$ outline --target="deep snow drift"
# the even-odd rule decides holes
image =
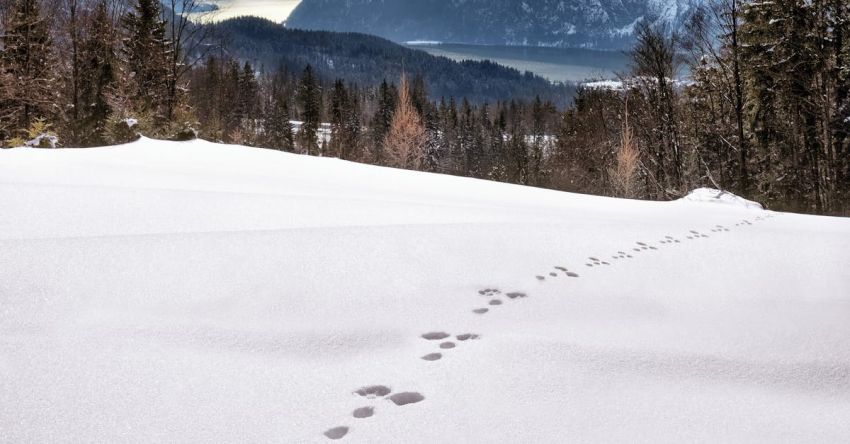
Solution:
[[[726,206],[711,202],[711,192],[672,203],[639,202],[578,195],[201,142],[173,143],[145,140],[123,147],[77,150],[0,150],[0,442],[328,442],[409,442],[800,441],[847,442],[850,438],[850,220],[766,212],[729,198]]]

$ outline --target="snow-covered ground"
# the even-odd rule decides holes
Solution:
[[[200,142],[173,143],[145,140],[123,147],[71,150],[0,150],[0,442],[327,442],[330,436],[349,442],[422,443],[637,442],[848,442],[850,436],[850,220],[772,213],[704,190],[680,202],[654,203],[585,196]]]

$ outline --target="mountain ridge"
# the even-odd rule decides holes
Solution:
[[[289,29],[268,20],[254,17],[244,17],[226,20],[209,26],[214,35],[228,35],[228,50],[238,58],[272,70],[282,65],[298,72],[310,63],[322,79],[330,81],[339,78],[364,86],[380,84],[383,79],[396,81],[404,70],[413,75],[421,75],[427,83],[431,100],[438,100],[442,97],[468,98],[473,103],[493,102],[512,99],[532,100],[537,96],[563,107],[575,91],[571,85],[553,84],[541,77],[487,61],[467,61],[457,62],[444,57],[434,56],[422,51],[405,47],[380,37],[352,32],[316,31]]]
[[[703,4],[704,0],[526,0],[519,2],[508,0],[348,0],[341,2],[334,0],[303,0],[285,22],[288,27],[346,32],[361,32],[373,34],[399,42],[423,40],[470,44],[575,47],[606,49],[623,49],[632,45],[635,25],[643,20],[664,24],[674,30],[679,29],[696,8]]]

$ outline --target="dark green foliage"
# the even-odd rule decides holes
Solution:
[[[322,112],[322,103],[321,88],[315,75],[312,66],[308,65],[302,74],[301,80],[298,87],[297,98],[301,111],[301,118],[302,124],[299,132],[301,149],[305,154],[321,154],[318,136],[318,131],[321,124]]]
[[[294,141],[294,137],[289,105],[289,98],[284,84],[285,80],[285,74],[280,72],[273,78],[264,120],[264,146],[270,148],[291,152],[295,150]]]
[[[101,0],[97,5],[89,25],[89,33],[81,44],[79,97],[80,108],[77,118],[77,124],[78,143],[84,146],[97,146],[107,143],[106,136],[108,121],[112,112],[108,99],[110,89],[114,87],[116,79],[117,59],[115,48],[116,32],[112,24],[106,2]]]
[[[46,15],[41,12],[40,0],[17,0],[6,15],[5,32],[0,35],[0,82],[0,140],[24,135],[37,119],[54,120],[59,111],[57,104],[59,100],[53,46],[50,31],[51,25]]]
[[[170,73],[168,67],[168,57],[169,47],[165,32],[165,23],[161,18],[161,7],[158,0],[135,0],[131,9],[120,19],[124,35],[122,56],[131,84],[129,98],[136,112],[147,114],[157,125],[164,125],[168,113],[167,104],[169,92]]]

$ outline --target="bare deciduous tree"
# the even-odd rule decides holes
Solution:
[[[615,193],[624,198],[632,198],[636,197],[637,177],[639,162],[639,152],[632,128],[629,122],[629,116],[628,103],[626,100],[620,143],[615,160],[616,162],[615,167],[609,170],[609,176]]]

